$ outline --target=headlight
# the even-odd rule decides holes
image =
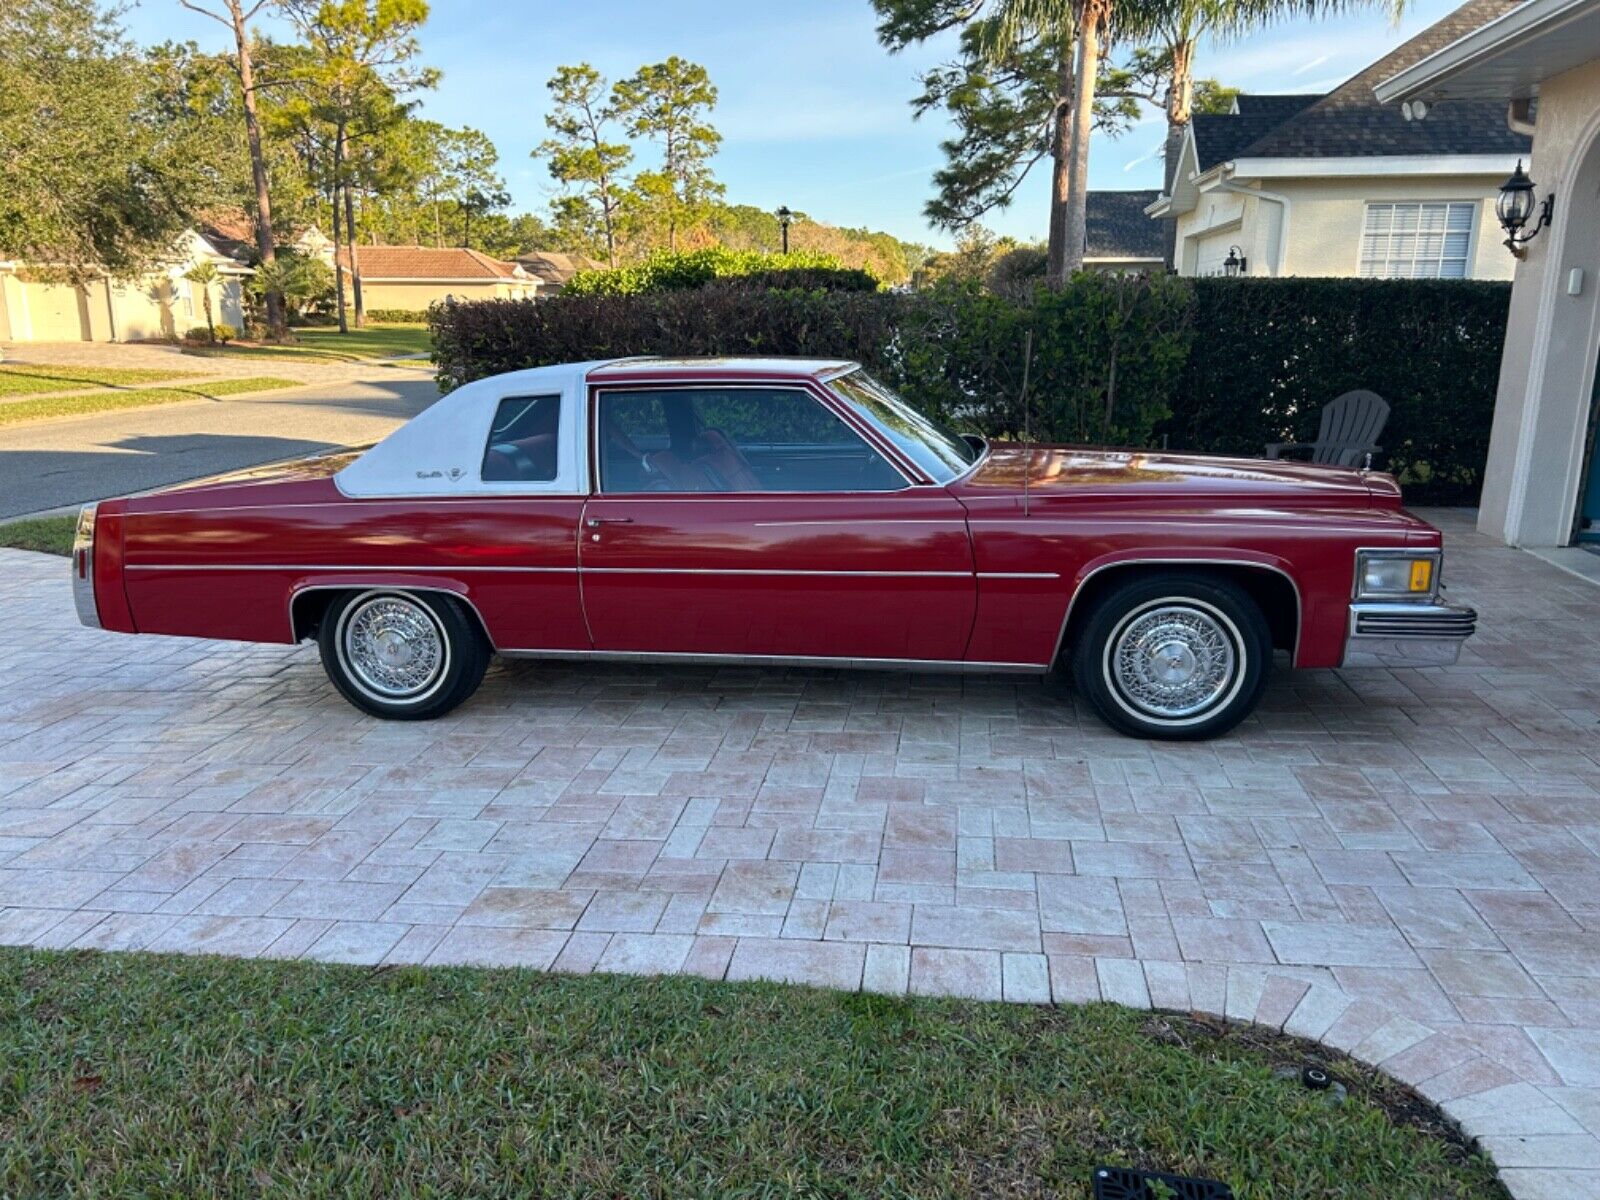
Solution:
[[[1437,596],[1440,555],[1438,551],[1372,550],[1357,552],[1356,599],[1431,600]]]

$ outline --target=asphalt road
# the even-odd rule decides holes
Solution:
[[[331,382],[251,397],[189,402],[0,428],[0,518],[13,517],[144,490],[340,446],[374,442],[439,398],[435,384],[426,373],[389,369],[381,379]]]

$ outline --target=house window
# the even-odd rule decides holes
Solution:
[[[1366,207],[1359,274],[1364,277],[1395,278],[1467,278],[1475,202],[1423,202],[1419,203],[1369,203]]]
[[[179,311],[182,316],[190,318],[195,317],[195,310],[193,290],[189,281],[185,279],[174,280],[174,298]]]

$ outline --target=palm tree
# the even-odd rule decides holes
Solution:
[[[1164,104],[1167,126],[1164,190],[1170,193],[1183,134],[1192,116],[1194,85],[1193,65],[1198,42],[1204,36],[1227,38],[1240,36],[1279,19],[1297,17],[1320,18],[1357,8],[1381,8],[1392,20],[1401,17],[1408,0],[1167,0],[1153,9],[1149,33],[1166,60],[1167,83]]]
[[[1165,11],[1183,0],[1000,0],[990,31],[989,53],[997,55],[1031,35],[1049,34],[1063,46],[1056,120],[1051,123],[1056,139],[1056,205],[1052,221],[1046,277],[1048,285],[1059,290],[1082,265],[1085,247],[1089,144],[1094,114],[1095,93],[1105,49],[1113,37],[1140,38],[1154,34]],[[1069,66],[1067,53],[1074,55]]]
[[[184,273],[183,278],[201,289],[203,308],[210,340],[214,343],[216,339],[211,292],[211,286],[220,278],[216,263],[207,259],[196,262]]]

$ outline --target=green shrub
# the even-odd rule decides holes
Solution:
[[[210,330],[204,325],[192,327],[184,331],[182,337],[185,342],[197,344],[209,344],[214,340]]]
[[[1409,500],[1439,503],[1475,503],[1482,484],[1510,295],[1510,284],[1478,281],[1289,278],[1280,280],[1197,280],[1194,346],[1173,402],[1174,415],[1158,429],[1176,447],[1224,453],[1259,453],[1263,443],[1312,440],[1317,434],[1322,406],[1344,391],[1368,387],[1392,406],[1377,463],[1401,477]]]
[[[712,248],[686,252],[659,253],[634,266],[578,272],[563,286],[562,296],[612,295],[624,296],[697,289],[715,282],[734,282],[748,289],[799,288],[839,291],[875,291],[879,282],[865,270],[848,268],[831,255],[812,251],[794,251],[786,255]]]
[[[224,345],[238,337],[238,330],[232,325],[225,323],[217,323],[213,330],[215,341]]]
[[[368,321],[381,324],[424,324],[428,319],[427,310],[419,310],[392,308],[365,309],[365,316]]]
[[[1263,280],[1187,279],[1084,273],[1058,294],[1040,289],[1008,299],[958,284],[912,294],[773,289],[757,293],[722,281],[698,290],[439,305],[429,312],[440,381],[445,389],[514,368],[631,355],[802,355],[860,360],[929,414],[985,435],[1049,441],[1144,446],[1257,456],[1267,442],[1314,438],[1324,403],[1354,386],[1374,389],[1393,406],[1378,464],[1400,475],[1411,503],[1471,503],[1481,485],[1509,296],[1507,284],[1457,281]]]

